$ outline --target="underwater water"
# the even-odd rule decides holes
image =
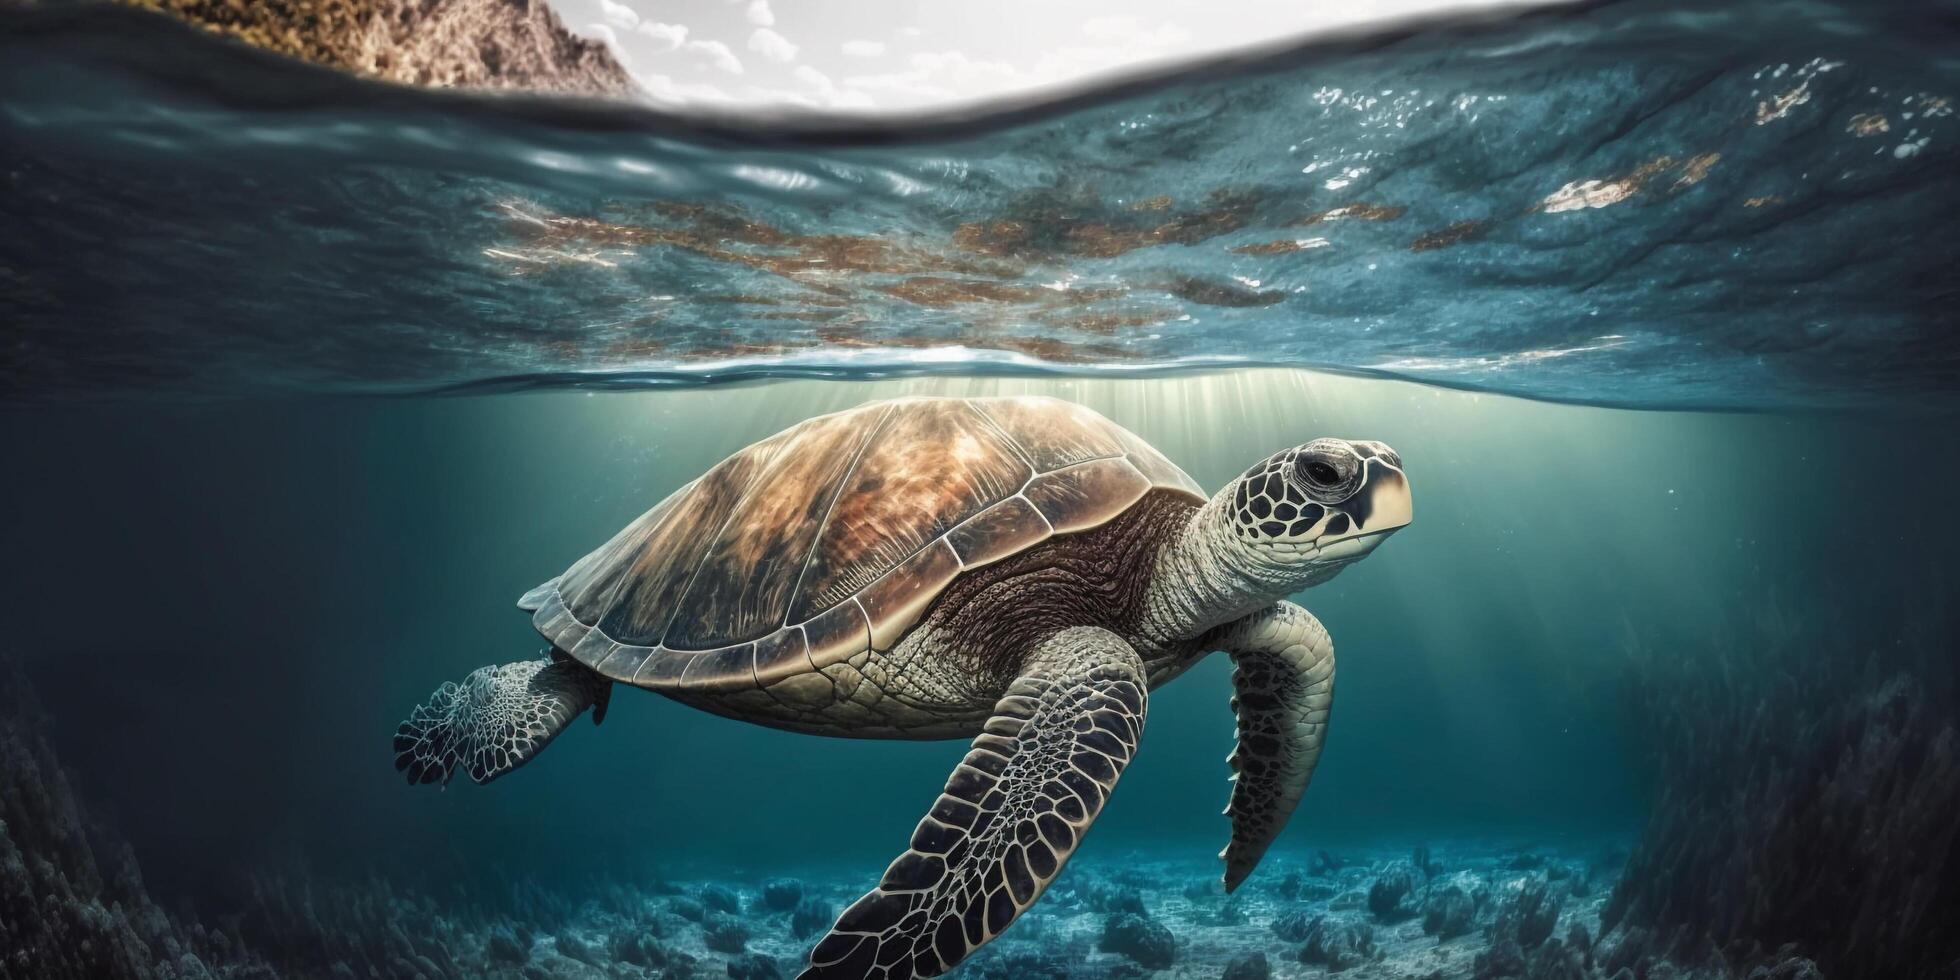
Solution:
[[[1298,595],[1336,640],[1340,677],[1324,757],[1298,812],[1248,884],[1228,898],[1218,882],[1233,731],[1231,664],[1216,656],[1154,693],[1138,756],[1061,878],[1024,918],[954,973],[974,977],[1950,977],[1959,975],[1960,690],[1953,665],[1956,480],[1954,20],[1920,5],[1623,3],[1345,38],[991,114],[873,124],[674,119],[631,107],[392,90],[276,61],[121,10],[0,10],[0,216],[4,610],[11,629],[0,689],[0,976],[793,977],[821,932],[902,850],[965,743],[817,738],[730,721],[621,685],[601,727],[580,719],[537,760],[489,785],[407,786],[388,738],[436,685],[545,647],[515,601],[732,452],[809,417],[899,395],[1050,395],[1086,405],[1139,435],[1213,492],[1271,453],[1323,435],[1386,441],[1405,460],[1416,518],[1342,576]]]

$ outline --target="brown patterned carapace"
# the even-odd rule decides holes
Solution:
[[[657,689],[752,687],[801,670],[817,670],[870,648],[887,649],[911,628],[930,601],[967,570],[1007,557],[1053,536],[1100,527],[1157,487],[1202,502],[1203,494],[1187,475],[1142,440],[1087,408],[1048,398],[917,398],[878,403],[806,421],[734,454],[666,499],[557,579],[526,596],[538,628],[561,649],[612,679]]]

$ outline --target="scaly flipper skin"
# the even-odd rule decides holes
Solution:
[[[596,704],[595,723],[603,719],[611,683],[576,662],[546,658],[481,668],[471,673],[461,684],[446,681],[424,704],[418,705],[394,735],[395,765],[411,783],[447,782],[459,767],[476,783],[484,784],[524,764],[546,746],[584,710]]]
[[[1332,700],[1335,665],[1333,647],[1325,629],[1313,615],[1294,603],[1282,601],[1223,629],[1213,645],[1229,653],[1235,662],[1233,708],[1238,720],[1238,745],[1228,760],[1234,771],[1234,786],[1226,813],[1232,820],[1232,839],[1220,856],[1225,861],[1224,884],[1229,893],[1247,878],[1294,811],[1312,778],[1322,747]]]
[[[1148,685],[1142,661],[1130,645],[1106,630],[1084,627],[1060,631],[1037,646],[912,838],[910,848],[890,865],[879,886],[849,907],[815,949],[799,980],[830,978],[897,980],[943,974],[1007,928],[1051,883],[1096,817],[1135,750],[1144,723]]]

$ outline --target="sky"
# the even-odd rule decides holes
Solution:
[[[657,104],[690,109],[795,109],[845,113],[912,111],[1016,97],[1164,62],[1175,62],[1357,24],[1490,4],[1488,0],[1349,0],[1341,3],[1271,0],[987,0],[983,2],[900,0],[551,0],[567,24],[580,34],[606,39]]]

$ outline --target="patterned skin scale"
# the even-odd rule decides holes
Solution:
[[[446,684],[396,734],[397,764],[411,782],[445,781],[456,767],[483,783],[523,764],[617,680],[732,718],[804,732],[859,737],[974,740],[902,855],[815,947],[803,978],[920,977],[943,974],[1010,925],[1055,880],[1137,750],[1150,693],[1218,649],[1232,655],[1239,744],[1232,756],[1231,841],[1222,853],[1228,890],[1246,879],[1296,807],[1317,764],[1331,704],[1334,659],[1326,632],[1308,611],[1282,598],[1329,579],[1410,521],[1410,495],[1399,457],[1381,443],[1323,439],[1273,454],[1207,499],[1183,472],[1135,436],[1085,408],[1051,399],[900,399],[814,419],[740,451],[648,512],[605,545],[521,599],[557,659],[479,670],[462,685]]]
[[[888,868],[878,887],[848,908],[813,952],[805,978],[914,977],[941,974],[1002,931],[1046,890],[1097,815],[1135,751],[1144,724],[1147,681],[1138,655],[1116,635],[1090,626],[1061,631],[1037,647],[912,837],[909,848]]]
[[[416,708],[394,737],[397,765],[411,783],[446,782],[460,768],[478,785],[487,782],[542,750],[567,724],[588,706],[594,706],[594,724],[603,721],[610,693],[610,684],[573,664],[548,658],[480,668],[458,683],[446,682],[428,702]]]
[[[1304,608],[1283,600],[1265,611],[1228,626],[1209,639],[1209,645],[1231,652],[1235,667],[1232,707],[1238,722],[1238,745],[1227,760],[1234,774],[1232,795],[1226,811],[1234,826],[1231,841],[1220,855],[1226,866],[1224,882],[1228,890],[1235,889],[1250,874],[1299,803],[1317,765],[1332,701],[1335,662],[1331,640],[1321,623]]]

